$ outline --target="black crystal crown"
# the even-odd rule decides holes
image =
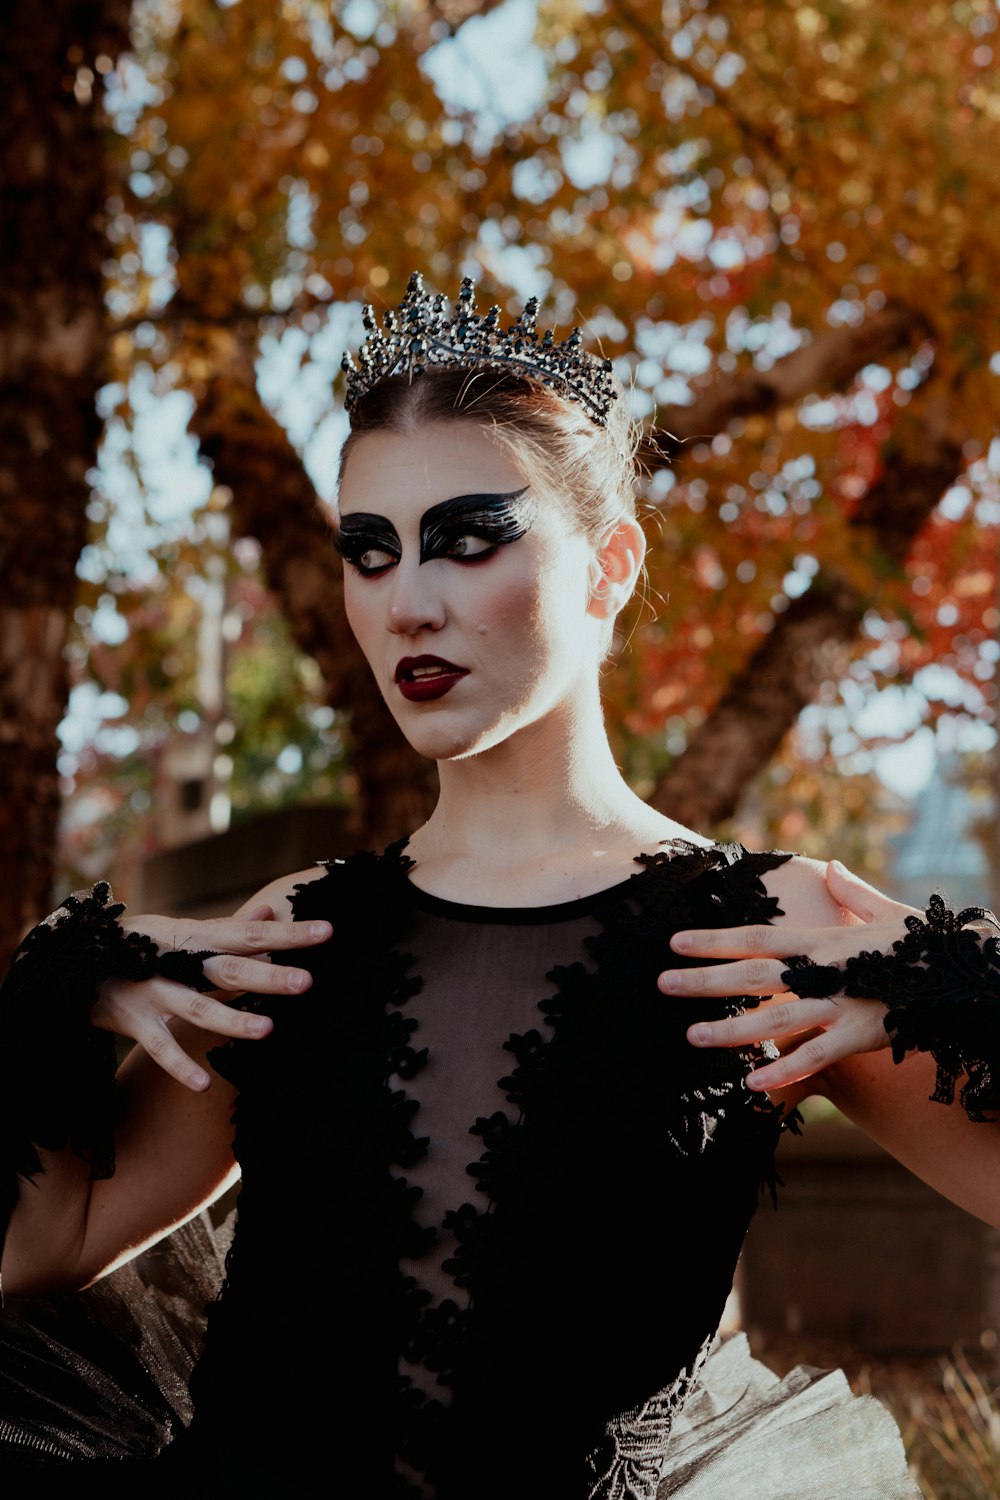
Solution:
[[[574,327],[566,339],[556,344],[552,329],[539,336],[536,327],[539,298],[530,297],[520,318],[505,330],[500,327],[500,307],[494,304],[484,317],[478,314],[473,280],[464,277],[453,317],[447,314],[447,298],[426,291],[420,273],[413,272],[399,308],[385,310],[380,328],[373,308],[366,305],[363,316],[367,337],[359,349],[357,364],[349,351],[343,355],[342,368],[348,376],[345,403],[348,414],[381,379],[398,374],[421,375],[430,368],[483,368],[499,370],[551,387],[556,393],[581,405],[596,425],[605,426],[608,412],[617,395],[610,362],[583,351],[579,327]]]

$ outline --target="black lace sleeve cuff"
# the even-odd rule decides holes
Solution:
[[[92,1025],[90,1016],[102,983],[111,976],[136,981],[160,975],[205,992],[213,987],[203,974],[203,959],[212,955],[177,950],[160,954],[152,937],[122,929],[119,920],[125,906],[114,902],[109,884],[100,881],[89,894],[68,896],[62,906],[26,936],[0,989],[0,1242],[17,1196],[17,1177],[31,1177],[42,1169],[37,1147],[55,1150],[68,1147],[89,1164],[91,1180],[112,1176],[114,1169],[114,1081],[117,1060],[115,1036]]]
[[[887,1008],[884,1025],[891,1038],[894,1060],[900,1062],[909,1052],[929,1052],[938,1066],[933,1100],[951,1103],[959,1080],[965,1078],[958,1095],[971,1120],[986,1121],[985,1110],[1000,1111],[1000,920],[982,907],[970,907],[954,914],[939,895],[932,895],[924,919],[911,915],[905,919],[907,935],[893,944],[890,953],[861,952],[842,965],[819,966],[806,956],[791,957],[781,979],[793,993],[803,998],[829,997],[839,993],[882,1002]]]

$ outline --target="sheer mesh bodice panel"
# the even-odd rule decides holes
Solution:
[[[437,1305],[454,1301],[463,1312],[469,1310],[470,1292],[457,1287],[446,1267],[460,1248],[450,1215],[479,1193],[467,1168],[479,1158],[483,1143],[470,1130],[476,1121],[509,1114],[510,1107],[499,1081],[510,1070],[511,1056],[504,1046],[510,1036],[536,1028],[547,1042],[553,1031],[538,1007],[551,988],[544,978],[552,967],[586,961],[586,940],[599,930],[592,897],[550,908],[493,910],[443,901],[416,890],[410,944],[417,956],[423,982],[408,1011],[417,1024],[413,1044],[428,1052],[420,1077],[420,1106],[413,1129],[428,1142],[426,1154],[410,1168],[408,1179],[422,1194],[414,1217],[437,1235],[434,1244],[421,1258],[401,1258],[402,1273],[413,1277]],[[451,1393],[422,1361],[400,1360],[400,1375],[429,1397],[447,1403]],[[433,1494],[419,1472],[400,1460],[397,1469],[423,1496]],[[398,1074],[390,1078],[390,1087],[404,1085]]]
[[[469,1294],[459,1292],[444,1266],[458,1248],[454,1229],[445,1222],[447,1213],[480,1196],[467,1168],[480,1159],[482,1140],[470,1132],[476,1121],[511,1112],[501,1080],[510,1070],[513,1058],[505,1046],[510,1036],[537,1029],[545,1042],[551,1039],[553,1029],[538,1006],[553,990],[545,976],[554,968],[588,961],[586,941],[601,929],[593,910],[607,894],[545,908],[487,909],[443,901],[414,890],[415,914],[408,942],[418,959],[423,985],[407,1008],[417,1025],[413,1046],[428,1050],[419,1085],[419,1109],[412,1129],[428,1142],[426,1153],[407,1173],[408,1181],[422,1191],[415,1216],[420,1224],[436,1231],[436,1242],[425,1255],[402,1260],[403,1273],[413,1275],[437,1302],[450,1297],[467,1307]],[[431,1392],[434,1376],[418,1363],[410,1372],[416,1384]],[[400,1088],[405,1082],[396,1074],[389,1085]]]

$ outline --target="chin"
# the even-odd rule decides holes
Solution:
[[[421,756],[439,762],[462,761],[486,752],[509,740],[539,717],[530,700],[492,704],[488,713],[477,712],[468,705],[425,705],[421,707],[404,704],[401,712],[398,697],[393,701],[387,697],[386,701],[401,731],[414,751]]]
[[[459,725],[431,722],[415,723],[410,719],[399,723],[399,727],[414,751],[424,757],[438,762],[459,761],[471,758],[489,749],[506,738],[507,734],[492,724],[489,729],[463,730]]]
[[[447,762],[463,760],[475,755],[479,749],[478,745],[469,745],[465,740],[443,739],[435,739],[433,743],[426,742],[411,743],[418,754],[437,762]]]
[[[397,718],[399,727],[413,750],[421,756],[434,761],[446,761],[464,758],[475,753],[479,747],[477,739],[462,734],[453,727],[447,727],[442,724],[416,723],[404,716],[402,722]]]

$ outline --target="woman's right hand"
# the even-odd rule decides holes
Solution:
[[[268,962],[269,953],[317,945],[332,936],[332,924],[322,921],[278,921],[271,905],[260,905],[247,913],[228,918],[197,920],[148,915],[125,919],[123,928],[149,935],[161,950],[213,951],[213,956],[204,961],[203,974],[216,986],[212,994],[201,993],[181,984],[160,978],[136,982],[113,978],[101,985],[100,999],[90,1015],[94,1025],[135,1040],[159,1067],[183,1085],[199,1093],[209,1088],[212,1076],[184,1050],[171,1031],[171,1022],[184,1021],[210,1034],[228,1038],[261,1039],[272,1030],[271,1018],[234,1009],[224,1001],[245,993],[294,996],[309,989],[313,980],[306,970]]]

